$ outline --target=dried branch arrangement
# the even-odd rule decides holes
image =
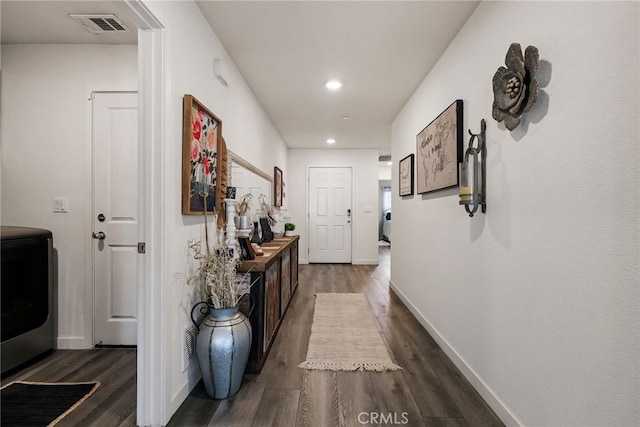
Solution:
[[[210,246],[207,220],[206,205],[204,215],[205,221],[205,253],[203,253],[201,242],[192,239],[187,242],[194,258],[199,264],[193,274],[187,278],[187,284],[200,286],[207,302],[216,309],[231,308],[237,306],[241,298],[250,291],[250,273],[237,274],[238,262],[226,247],[220,245],[212,250]]]
[[[247,216],[245,215],[249,212],[250,206],[250,202],[253,197],[254,196],[250,193],[246,193],[240,200],[240,202],[235,205],[236,213],[239,216]]]

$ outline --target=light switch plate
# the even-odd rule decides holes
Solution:
[[[53,212],[56,213],[67,213],[69,210],[69,202],[68,198],[64,197],[55,197],[54,200]]]

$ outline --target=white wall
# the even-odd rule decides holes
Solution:
[[[289,175],[284,174],[284,179],[287,184],[287,193],[288,213],[292,222],[296,224],[296,233],[300,235],[299,248],[299,263],[308,264],[307,214],[308,200],[307,172],[309,167],[351,167],[353,172],[353,193],[352,264],[378,264],[377,238],[378,228],[378,150],[350,150],[332,149],[324,150],[302,149],[290,149],[288,155]]]
[[[379,170],[378,179],[381,180],[390,180],[392,175],[392,169],[391,165],[388,165],[387,162],[380,162],[379,165]]]
[[[639,4],[635,2],[482,2],[395,120],[392,127],[392,158],[399,159],[415,151],[415,135],[457,97],[464,100],[464,128],[478,132],[481,118],[487,119],[488,162],[487,169],[488,212],[469,219],[453,190],[399,199],[394,180],[392,284],[506,422],[534,426],[639,425],[639,175]],[[534,109],[513,133],[491,118],[492,78],[512,42],[537,46],[543,63],[541,77],[543,88]]]
[[[163,150],[163,231],[163,276],[164,304],[165,319],[157,319],[165,345],[162,377],[168,382],[164,384],[167,390],[164,413],[166,423],[199,379],[196,359],[192,359],[189,368],[183,373],[182,364],[184,328],[190,326],[190,311],[193,304],[199,299],[194,290],[185,283],[191,260],[187,250],[187,241],[191,238],[205,238],[202,216],[181,216],[181,155],[182,133],[182,101],[184,94],[192,94],[222,120],[222,129],[228,148],[271,175],[274,166],[279,166],[286,175],[286,146],[195,4],[191,1],[173,2],[148,1],[146,5],[164,27],[166,84],[164,112],[165,118],[165,139],[159,149]],[[222,58],[229,68],[229,87],[223,87],[213,74],[214,58]]]
[[[57,255],[57,318],[58,348],[88,348],[91,344],[91,312],[87,308],[86,292],[91,290],[91,272],[87,270],[91,260],[92,239],[88,232],[91,222],[91,103],[89,99],[91,91],[137,90],[137,46],[77,45],[2,45],[2,88],[0,126],[0,139],[2,146],[2,224],[37,227],[51,230]],[[67,197],[69,201],[69,213],[53,213],[53,197]]]

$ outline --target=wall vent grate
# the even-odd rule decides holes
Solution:
[[[183,356],[182,365],[182,372],[186,371],[189,365],[191,359],[195,353],[195,344],[197,333],[198,332],[195,325],[189,325],[184,330]]]
[[[95,14],[87,15],[71,14],[69,17],[82,24],[87,31],[98,34],[99,33],[106,33],[129,32],[129,30],[123,22],[118,19],[115,15],[109,14]]]

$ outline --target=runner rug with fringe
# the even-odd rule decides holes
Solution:
[[[316,296],[311,335],[309,339],[306,361],[297,366],[301,368],[315,370],[348,371],[384,371],[401,369],[398,365],[394,364],[390,357],[366,298],[363,293],[317,293]]]
[[[42,426],[54,426],[91,396],[99,386],[100,382],[64,383],[52,383],[16,381],[2,387],[1,392],[2,409],[1,414],[1,425]]]

